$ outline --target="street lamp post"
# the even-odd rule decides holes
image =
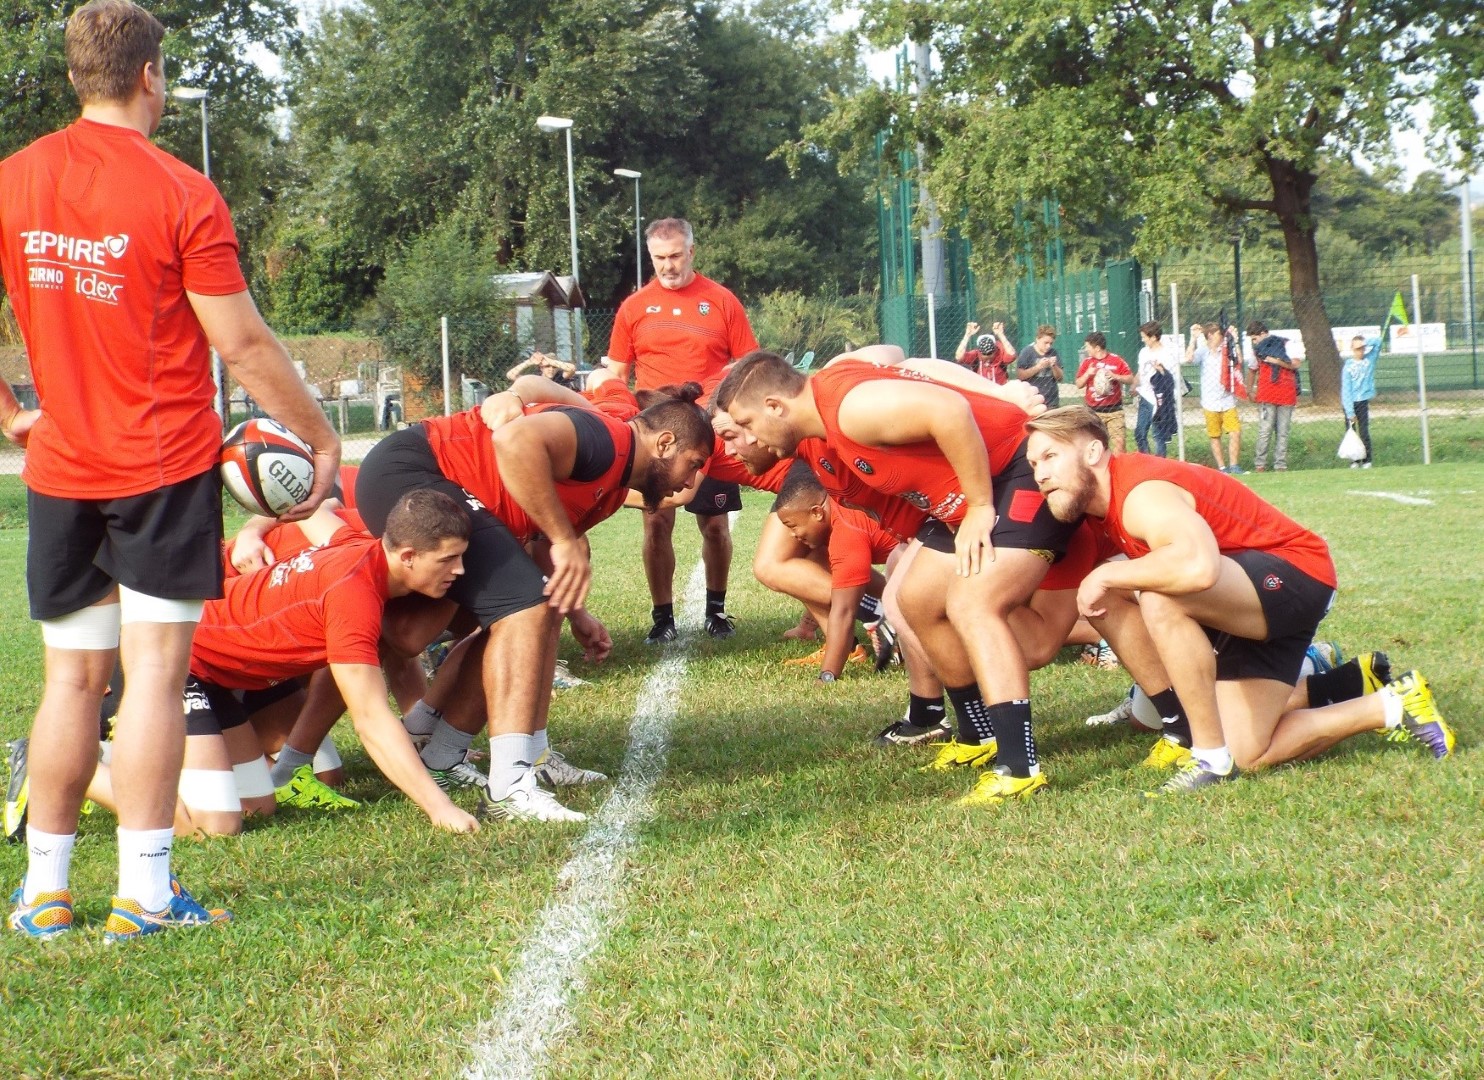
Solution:
[[[171,91],[173,97],[184,102],[196,101],[200,104],[203,175],[210,180],[208,103],[209,91],[203,88],[180,86]],[[226,376],[220,355],[212,348],[212,365],[215,390],[215,406],[221,418],[224,434],[229,423]]]
[[[575,184],[571,130],[573,126],[573,120],[569,118],[543,115],[536,120],[538,129],[546,133],[565,132],[568,184],[571,258],[572,276],[575,283],[579,283],[577,215],[575,201]]]
[[[614,175],[626,179],[632,179],[634,183],[636,274],[636,291],[643,286],[643,273],[639,182],[642,172],[624,168],[614,169]]]

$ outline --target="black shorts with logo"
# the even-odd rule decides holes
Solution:
[[[1043,554],[1049,565],[1063,557],[1080,521],[1068,524],[1056,520],[1034,479],[1033,470],[1025,456],[1025,445],[1023,442],[1005,469],[993,477],[993,501],[996,521],[990,535],[993,546],[1035,551]],[[917,537],[926,548],[953,554],[955,529],[931,518],[918,532]]]
[[[171,600],[202,600],[221,597],[224,573],[220,553],[223,536],[221,483],[216,467],[197,476],[141,495],[99,500],[67,499],[28,491],[27,583],[32,620],[49,620],[80,611],[105,597],[116,583],[141,594]]]
[[[185,683],[183,701],[187,736],[212,735],[247,723],[253,714],[281,701],[304,688],[305,679],[288,679],[264,689],[238,690],[224,688],[191,675]]]
[[[545,577],[510,530],[474,496],[443,473],[421,427],[415,426],[390,434],[369,451],[356,476],[356,503],[366,525],[373,535],[382,536],[388,515],[405,493],[429,487],[449,495],[469,513],[472,528],[468,547],[463,558],[465,570],[446,595],[476,617],[483,629],[502,619],[545,602]]]
[[[696,493],[692,500],[685,505],[685,509],[694,515],[703,517],[719,515],[743,509],[739,483],[731,482],[722,482],[703,475],[700,480]]]
[[[1335,590],[1276,555],[1259,551],[1239,551],[1226,555],[1240,566],[1255,586],[1268,628],[1268,637],[1260,642],[1207,628],[1207,634],[1217,655],[1217,680],[1222,681],[1255,678],[1275,680],[1295,686],[1300,676],[1304,656],[1335,597]]]

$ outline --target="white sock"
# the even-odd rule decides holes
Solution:
[[[68,888],[70,861],[76,834],[49,834],[27,825],[28,866],[24,881],[23,903],[32,904],[40,893],[57,892]]]
[[[171,898],[170,879],[170,859],[174,828],[154,830],[132,830],[119,827],[117,831],[120,867],[118,897],[135,901],[147,912],[159,912],[167,906]]]
[[[1228,748],[1224,745],[1215,749],[1191,748],[1191,754],[1207,772],[1222,776],[1229,775],[1234,766],[1233,758]]]
[[[443,718],[443,714],[430,706],[420,698],[403,716],[403,724],[406,730],[413,736],[431,735],[437,723]]]
[[[1400,694],[1392,687],[1388,686],[1382,688],[1378,695],[1382,702],[1384,713],[1384,724],[1387,729],[1394,729],[1402,726],[1404,715],[1403,702]]]
[[[494,736],[490,739],[489,776],[489,798],[493,801],[498,801],[506,797],[510,789],[531,766],[535,759],[531,751],[532,736],[524,733],[508,733]]]
[[[548,729],[544,727],[532,734],[531,741],[532,763],[539,762],[549,749]]]

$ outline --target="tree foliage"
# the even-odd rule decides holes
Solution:
[[[1362,0],[1319,6],[1297,0],[1164,0],[1156,4],[1109,4],[1093,0],[869,0],[864,24],[877,41],[931,40],[941,57],[941,71],[917,103],[908,92],[882,88],[838,103],[836,112],[810,137],[862,147],[865,135],[889,126],[897,145],[925,144],[929,152],[929,184],[948,215],[965,208],[981,255],[1019,248],[1026,239],[1015,210],[1054,195],[1073,214],[1093,223],[1129,217],[1138,222],[1136,252],[1146,257],[1187,244],[1210,225],[1211,212],[1271,214],[1283,228],[1295,306],[1313,350],[1315,388],[1321,399],[1334,395],[1338,368],[1318,287],[1313,191],[1323,154],[1385,158],[1394,125],[1407,122],[1421,101],[1432,106],[1432,147],[1441,158],[1470,159],[1479,147],[1481,123],[1472,106],[1475,85],[1484,73],[1480,7],[1475,0]]]
[[[633,287],[633,185],[611,175],[616,166],[640,170],[644,217],[688,216],[697,227],[699,267],[745,295],[781,287],[812,288],[820,281],[856,286],[870,257],[871,217],[860,175],[843,175],[828,155],[809,162],[792,175],[774,151],[823,114],[827,92],[847,90],[858,76],[850,44],[823,34],[823,7],[770,0],[749,13],[667,0],[559,0],[539,5],[507,0],[452,0],[435,6],[404,0],[368,0],[326,12],[289,68],[294,174],[283,217],[327,223],[339,251],[354,255],[359,279],[345,291],[364,294],[420,235],[439,227],[478,237],[503,270],[569,270],[568,201],[564,136],[539,133],[534,122],[542,113],[571,117],[583,291],[598,306],[616,303]]]

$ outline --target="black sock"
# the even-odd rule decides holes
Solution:
[[[916,727],[924,728],[938,725],[945,718],[946,712],[942,694],[935,698],[909,694],[908,723]]]
[[[883,616],[883,609],[880,599],[869,594],[864,594],[859,602],[855,617],[857,621],[864,623],[872,623],[878,621]]]
[[[1037,767],[1036,747],[1031,727],[1031,708],[1028,698],[988,705],[988,713],[998,740],[997,768],[1006,771],[1013,777],[1023,778],[1031,776]]]
[[[721,614],[725,613],[725,600],[726,594],[725,590],[716,591],[708,589],[706,593],[706,605],[705,609],[706,615]]]
[[[1307,679],[1307,689],[1310,708],[1316,708],[1360,697],[1364,694],[1364,682],[1358,661],[1354,658],[1327,672],[1310,675]]]
[[[977,682],[963,687],[945,689],[956,714],[958,730],[957,741],[966,745],[979,745],[995,737],[996,732],[991,720],[991,715],[981,696]]]
[[[1182,746],[1188,748],[1192,745],[1192,736],[1188,719],[1174,689],[1170,688],[1151,696],[1150,699],[1164,722],[1163,734],[1178,742]]]
[[[673,622],[674,618],[673,603],[654,605],[652,609],[652,620],[655,625],[665,622]]]

